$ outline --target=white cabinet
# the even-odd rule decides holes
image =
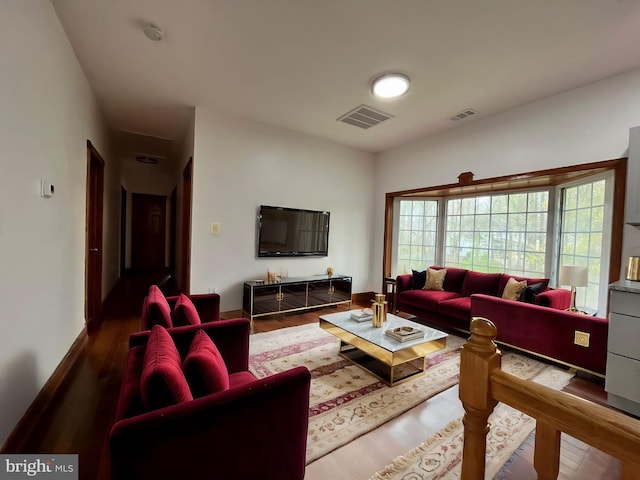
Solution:
[[[610,304],[607,363],[605,389],[608,394],[608,403],[617,408],[640,417],[640,282],[633,282],[626,280],[621,280],[610,285]]]
[[[627,166],[626,198],[625,207],[625,222],[634,225],[640,225],[640,127],[635,127],[630,129],[629,150]]]

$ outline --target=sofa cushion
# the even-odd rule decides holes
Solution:
[[[145,351],[140,384],[142,401],[146,407],[151,410],[165,407],[193,399],[192,395],[182,370],[182,362],[173,340],[165,328],[155,324],[151,329]]]
[[[523,302],[533,304],[535,303],[535,299],[537,295],[545,290],[544,284],[542,282],[533,284],[526,287],[522,293],[519,300]]]
[[[180,294],[176,302],[174,309],[174,326],[197,325],[201,323],[199,315],[193,303],[186,295]]]
[[[525,280],[521,281],[517,281],[514,277],[510,277],[507,282],[503,290],[502,297],[503,298],[511,300],[519,300],[522,293],[527,286],[527,282]]]
[[[411,290],[403,292],[399,295],[399,303],[416,307],[422,309],[437,312],[437,305],[442,301],[460,297],[460,294],[452,292],[433,290],[423,290]]]
[[[430,268],[427,271],[427,277],[424,289],[430,290],[434,290],[443,291],[444,289],[443,287],[445,279],[447,273],[447,269],[443,269],[437,270]]]
[[[412,288],[415,289],[421,289],[425,286],[427,275],[427,271],[420,271],[412,270]]]
[[[498,289],[502,273],[485,273],[472,271],[468,271],[465,277],[461,292],[462,296],[469,297],[473,294],[477,293],[490,295],[494,296],[498,296]]]
[[[144,329],[149,329],[154,325],[159,325],[168,328],[172,327],[171,310],[169,305],[164,295],[156,285],[152,285],[149,290],[148,295],[143,303],[143,311],[142,316]]]
[[[446,267],[447,271],[443,287],[445,291],[448,291],[457,293],[461,293],[463,283],[466,276],[468,270],[459,268],[451,267]],[[433,266],[429,268],[437,270],[443,269],[444,267],[437,266]]]
[[[195,334],[185,358],[183,368],[189,385],[193,394],[197,398],[209,394],[229,389],[229,374],[225,363],[217,348],[209,336],[203,330],[199,330]]]
[[[522,281],[526,281],[527,286],[539,283],[543,283],[543,290],[547,289],[549,282],[549,278],[536,278],[522,277],[508,274],[504,273],[501,278],[499,288],[499,295],[501,296],[507,283],[510,278],[512,278],[519,282]]]
[[[470,321],[471,297],[460,297],[458,298],[443,301],[438,304],[438,312],[444,315]]]

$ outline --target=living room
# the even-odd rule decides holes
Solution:
[[[617,27],[628,36],[629,50],[595,52],[592,64],[608,64],[608,75],[586,72],[584,81],[556,91],[547,90],[543,79],[530,78],[539,87],[535,100],[512,99],[514,107],[476,119],[455,129],[419,136],[385,150],[357,148],[242,117],[191,101],[185,111],[187,128],[176,148],[179,162],[174,171],[175,184],[179,184],[186,161],[192,156],[194,163],[190,283],[192,292],[206,292],[214,288],[222,297],[221,311],[239,310],[242,302],[242,283],[247,279],[264,278],[268,268],[286,268],[291,276],[321,273],[330,265],[338,272],[353,276],[353,292],[379,291],[382,281],[385,193],[455,183],[459,173],[470,171],[479,179],[627,157],[630,128],[637,126],[640,107],[640,73],[631,26],[638,18],[638,9],[622,3],[617,12],[625,22]],[[8,273],[1,295],[3,336],[0,358],[0,436],[4,441],[84,328],[86,139],[91,140],[105,160],[105,217],[102,295],[104,299],[119,277],[119,200],[122,169],[109,125],[75,50],[56,13],[59,5],[43,2],[5,2],[0,27],[3,48],[3,73],[0,83],[3,108],[0,164],[10,173],[1,179],[0,239],[3,270]],[[331,211],[331,230],[329,257],[273,261],[255,258],[256,212],[260,203]],[[640,231],[625,224],[621,257],[625,259],[640,247]],[[456,109],[441,116],[474,106],[482,115],[490,103],[479,88],[471,100],[463,99]],[[56,185],[56,195],[48,200],[40,196],[40,178],[50,178]],[[368,132],[352,129],[346,134],[361,138],[386,127],[381,124]],[[362,101],[369,101],[368,78],[362,78]],[[498,72],[494,81],[508,82],[509,72]],[[210,234],[209,224],[220,223],[220,234]],[[115,66],[118,51],[104,61]],[[344,111],[357,104],[340,100]],[[185,72],[185,82],[198,74]],[[148,50],[148,59],[158,51]],[[131,101],[131,116],[137,105]]]

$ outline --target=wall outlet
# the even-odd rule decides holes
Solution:
[[[217,293],[216,291],[216,287],[209,287],[208,292],[209,293]]]
[[[574,344],[585,347],[589,347],[590,339],[590,334],[585,332],[577,331],[578,330],[574,331]]]

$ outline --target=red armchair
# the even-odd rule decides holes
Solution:
[[[150,411],[144,408],[140,386],[145,349],[150,335],[150,331],[138,332],[130,337],[130,347],[117,408],[116,421],[110,434],[111,478],[115,480],[127,479],[154,480],[187,478],[191,480],[219,478],[227,480],[257,478],[275,480],[300,480],[304,479],[308,418],[310,374],[306,367],[299,367],[261,379],[256,379],[248,370],[248,355],[249,321],[244,318],[167,329],[180,355],[184,359],[194,336],[201,329],[212,339],[225,362],[229,375],[230,389]]]
[[[142,330],[149,330],[152,326],[157,324],[167,328],[220,320],[220,296],[216,294],[198,294],[187,296],[182,294],[175,296],[166,297],[156,285],[152,285],[147,296],[144,300],[142,311]]]

